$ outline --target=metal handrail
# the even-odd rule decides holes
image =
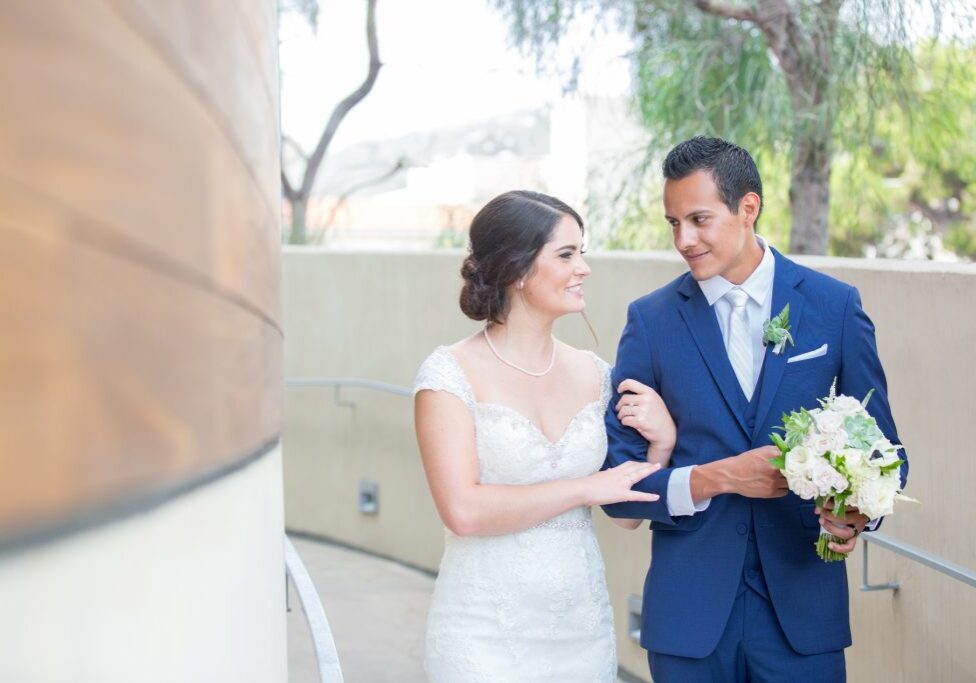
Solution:
[[[900,588],[898,583],[870,584],[868,577],[868,545],[872,543],[903,556],[971,586],[976,587],[976,573],[969,569],[943,559],[914,546],[894,539],[879,532],[870,532],[860,536],[864,541],[864,552],[861,591],[889,590],[896,591]]]
[[[289,538],[284,536],[286,570],[296,588],[314,645],[319,673],[320,683],[343,683],[343,677],[332,633],[317,591],[298,553]]]
[[[414,394],[409,388],[381,381],[359,378],[311,377],[313,378],[287,378],[284,386],[293,388],[310,387],[334,387],[337,392],[343,387],[368,389],[398,395],[410,397]]]
[[[287,572],[296,587],[313,641],[321,683],[343,683],[343,677],[333,637],[323,608],[314,584],[291,541],[285,535],[285,552]],[[335,391],[335,404],[355,408],[355,403],[343,401],[340,396],[341,388],[360,388],[409,397],[413,394],[408,388],[380,381],[358,378],[316,378],[287,378],[284,386],[297,388],[310,387],[333,387]]]

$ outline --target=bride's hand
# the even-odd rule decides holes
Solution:
[[[659,495],[632,490],[634,485],[659,469],[661,465],[644,462],[634,461],[629,461],[617,466],[586,477],[586,497],[588,505],[600,505],[621,502],[653,502],[659,499]]]
[[[617,387],[621,397],[616,406],[617,415],[622,425],[635,429],[656,448],[670,452],[676,442],[676,430],[675,425],[667,408],[659,394],[651,388],[633,379],[626,379]]]

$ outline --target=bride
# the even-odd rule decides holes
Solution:
[[[415,383],[416,430],[427,478],[437,510],[447,529],[445,548],[428,618],[425,663],[429,679],[436,682],[616,681],[617,672],[613,623],[601,556],[591,524],[590,506],[621,501],[653,501],[658,497],[630,489],[668,460],[671,448],[650,449],[647,463],[630,462],[601,472],[607,446],[603,417],[611,393],[608,364],[591,352],[574,349],[551,336],[555,319],[584,309],[582,282],[591,272],[582,255],[583,222],[578,213],[558,199],[536,192],[513,191],[491,200],[475,217],[470,228],[471,252],[462,266],[461,310],[470,318],[487,322],[483,330],[450,346],[439,346],[422,364]],[[635,425],[654,444],[673,443],[674,426],[660,399],[649,404],[640,390],[645,419]],[[613,520],[626,528],[636,528],[638,520]],[[635,402],[614,407],[626,413]]]

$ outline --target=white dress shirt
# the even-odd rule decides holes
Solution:
[[[775,259],[765,240],[757,236],[757,241],[763,249],[764,254],[759,264],[750,276],[738,287],[750,295],[745,308],[752,342],[754,367],[753,382],[758,381],[765,355],[765,348],[762,342],[764,324],[771,316],[773,283],[775,270]],[[667,502],[668,511],[671,517],[692,515],[707,508],[711,499],[705,499],[695,505],[692,497],[690,485],[690,474],[695,465],[675,468],[669,480]],[[717,316],[724,344],[728,346],[728,327],[731,305],[725,295],[736,286],[721,275],[697,283]]]

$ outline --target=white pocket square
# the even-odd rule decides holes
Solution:
[[[787,363],[792,363],[812,359],[826,355],[828,348],[828,344],[824,343],[822,346],[814,350],[790,357],[787,361]]]

